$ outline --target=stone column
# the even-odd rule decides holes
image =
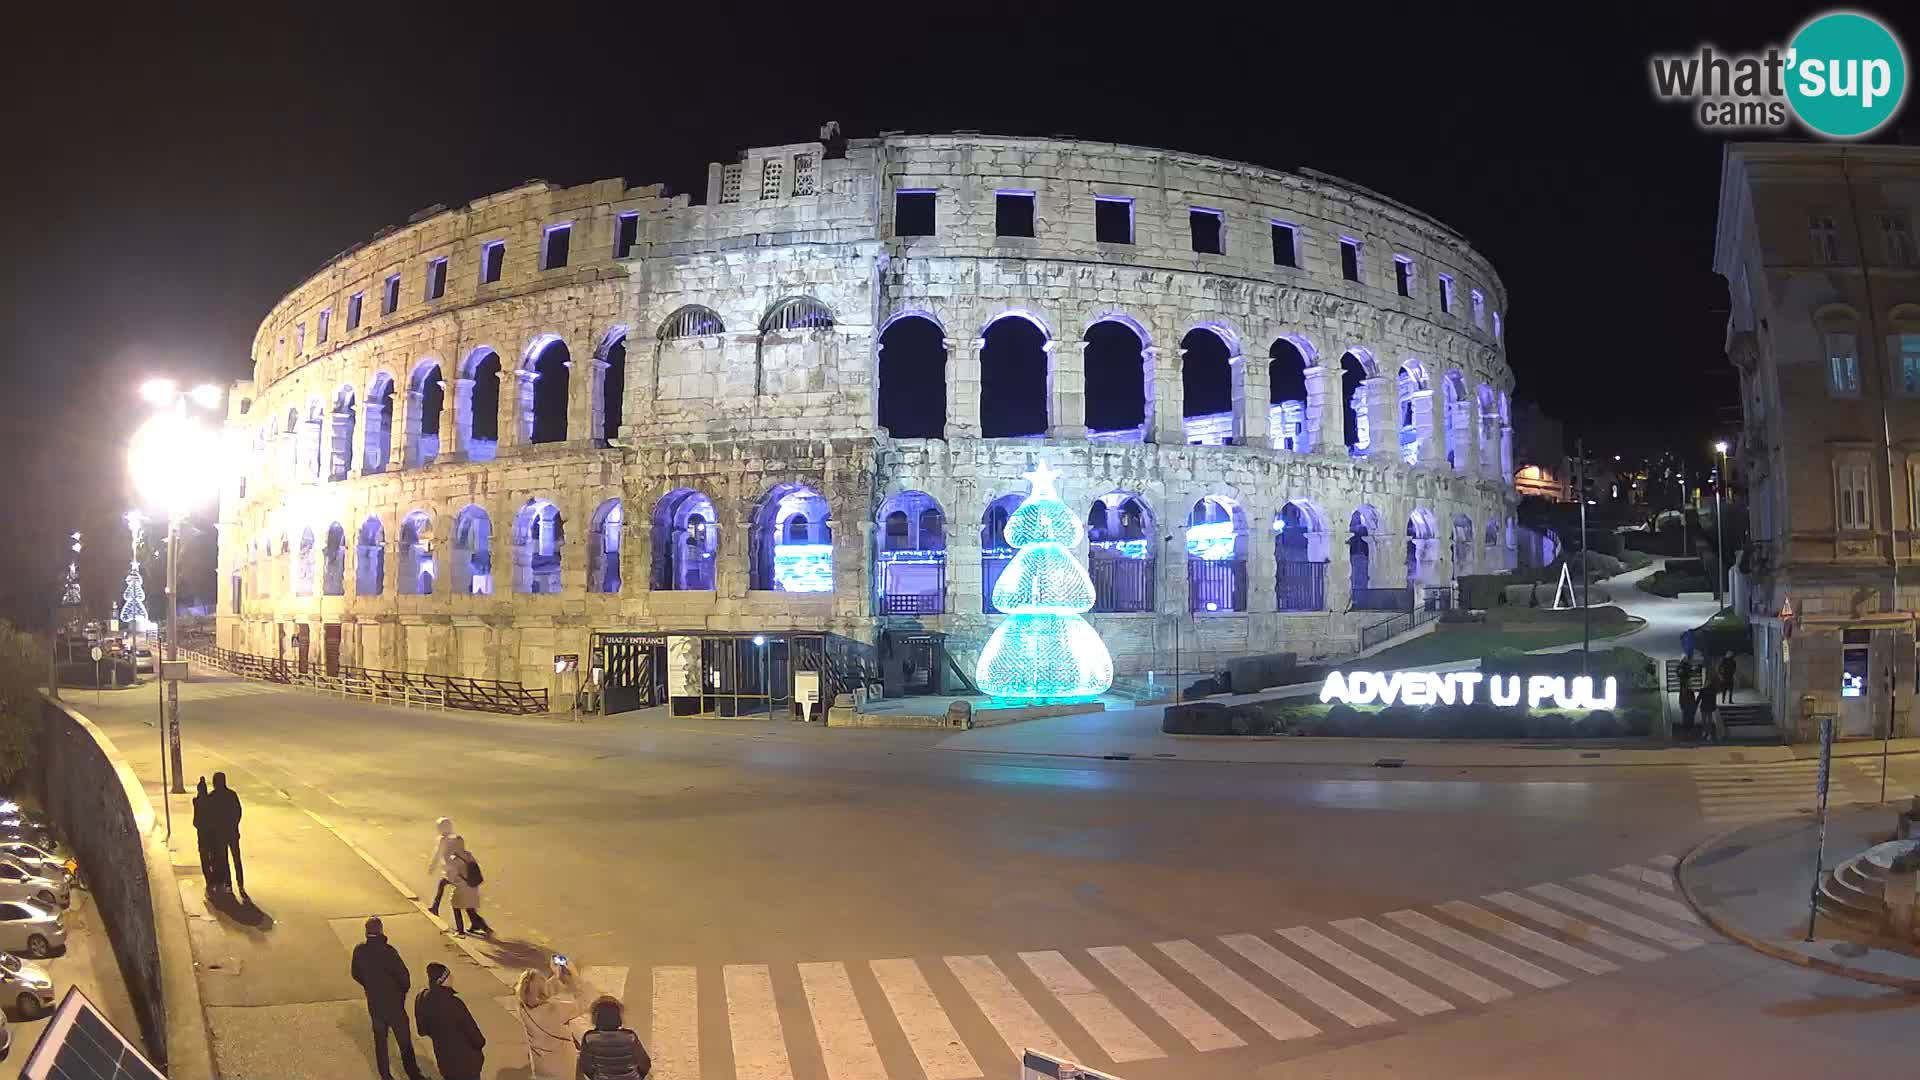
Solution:
[[[607,427],[608,415],[605,384],[606,373],[611,367],[610,362],[595,356],[585,366],[587,387],[586,404],[587,425],[583,430],[583,438],[606,440],[617,437],[619,433]]]
[[[531,443],[534,423],[536,369],[530,367],[509,369],[503,367],[499,374],[502,386],[499,398],[500,420],[498,432],[500,448],[527,446]]]
[[[1247,608],[1249,613],[1271,614],[1277,611],[1276,582],[1278,574],[1277,557],[1271,516],[1263,517],[1248,511],[1247,560],[1248,589]]]
[[[1327,576],[1325,593],[1327,610],[1336,613],[1346,612],[1352,600],[1351,587],[1352,558],[1348,542],[1349,534],[1342,523],[1329,522],[1332,531],[1328,538],[1328,559],[1326,572]]]
[[[1417,465],[1429,467],[1444,464],[1444,425],[1436,420],[1434,391],[1429,388],[1411,392],[1410,397],[1413,424],[1420,435]]]
[[[1085,346],[1083,342],[1049,342],[1044,344],[1049,356],[1049,437],[1062,440],[1084,440],[1087,435],[1085,385]]]
[[[1323,364],[1307,368],[1305,372],[1307,403],[1305,450],[1313,453],[1345,455],[1343,421],[1342,374],[1339,366]]]
[[[1503,485],[1510,485],[1514,474],[1512,448],[1512,425],[1503,423],[1499,431],[1501,472],[1499,479]]]
[[[592,383],[597,373],[593,366],[597,361],[590,358],[585,362],[575,358],[569,349],[569,359],[561,364],[568,372],[566,414],[566,443],[593,437]]]
[[[1267,364],[1258,362],[1250,362],[1243,354],[1229,358],[1233,377],[1234,408],[1239,428],[1236,444],[1263,447],[1270,445],[1269,433],[1270,383]]]
[[[950,358],[950,369],[945,387],[946,397],[945,436],[948,440],[980,437],[980,352],[984,345],[983,339],[976,338],[961,344],[948,337],[943,342]]]
[[[1153,349],[1143,359],[1152,365],[1153,381],[1153,411],[1149,425],[1152,441],[1166,445],[1177,446],[1185,444],[1184,417],[1184,390],[1181,372],[1181,361],[1184,351],[1176,346],[1170,349]],[[1184,596],[1184,576],[1182,584]]]
[[[1400,453],[1398,442],[1399,419],[1393,398],[1392,379],[1376,376],[1362,381],[1360,392],[1365,403],[1369,432],[1367,459],[1376,462],[1398,462]]]

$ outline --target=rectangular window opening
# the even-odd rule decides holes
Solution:
[[[1907,216],[1903,213],[1891,212],[1880,215],[1880,227],[1882,232],[1887,263],[1892,266],[1909,267],[1916,265],[1916,251]]]
[[[1470,292],[1470,299],[1472,319],[1476,326],[1485,326],[1485,304],[1483,292],[1473,288]]]
[[[1126,197],[1095,196],[1095,213],[1096,241],[1101,243],[1134,244],[1133,199]]]
[[[499,282],[502,276],[504,263],[505,243],[502,239],[483,244],[481,264],[480,284],[489,284]]]
[[[617,216],[614,255],[616,259],[628,258],[637,242],[639,212],[623,212]]]
[[[541,270],[552,270],[567,267],[569,258],[571,223],[551,226],[545,230],[542,251]]]
[[[936,194],[929,190],[896,190],[894,232],[897,237],[931,236],[936,234]]]
[[[1853,333],[1835,333],[1826,334],[1829,389],[1833,396],[1856,397],[1860,392],[1859,366],[1856,339]]]
[[[1405,297],[1412,297],[1413,265],[1409,258],[1397,255],[1394,259],[1395,266],[1396,288],[1398,295]]]
[[[396,273],[386,278],[383,298],[382,315],[390,315],[396,311],[399,303],[401,283],[401,275]]]
[[[1438,278],[1438,296],[1440,308],[1443,313],[1451,313],[1453,304],[1453,280],[1451,276],[1442,273]]]
[[[1191,208],[1189,216],[1192,248],[1196,253],[1223,255],[1223,234],[1224,228],[1223,215],[1220,211],[1203,208]]]
[[[295,326],[294,345],[294,352],[296,355],[305,352],[306,326],[304,323],[300,323]]]
[[[1905,396],[1920,397],[1920,334],[1898,334],[1899,374],[1899,390]]]
[[[431,260],[428,265],[425,287],[425,299],[430,301],[442,298],[445,294],[448,258],[442,257]]]
[[[1838,246],[1837,229],[1833,216],[1825,214],[1812,214],[1809,219],[1809,230],[1811,253],[1811,263],[1831,265],[1840,262]]]
[[[331,309],[322,309],[317,315],[316,338],[317,344],[326,344],[330,335]]]
[[[1272,252],[1274,265],[1286,267],[1298,267],[1297,231],[1295,225],[1274,220],[1271,224]]]
[[[1340,242],[1340,248],[1342,277],[1349,281],[1361,282],[1360,243],[1357,239],[1343,237]]]
[[[1003,237],[1035,237],[1034,213],[1035,209],[1035,193],[1028,191],[1001,191],[996,193],[996,235]]]
[[[355,292],[349,298],[347,312],[347,331],[351,332],[359,327],[361,322],[364,296],[364,292]]]

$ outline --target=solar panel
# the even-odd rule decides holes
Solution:
[[[39,1038],[19,1074],[22,1080],[166,1080],[163,1074],[76,988],[70,988]]]

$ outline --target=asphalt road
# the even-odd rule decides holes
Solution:
[[[434,818],[452,816],[486,867],[486,914],[503,935],[624,970],[637,1028],[662,1044],[681,1022],[700,1059],[668,1056],[655,1077],[1009,1076],[999,1042],[1054,1037],[1075,1056],[1134,1080],[1213,1074],[1284,1077],[1713,1075],[1735,1060],[1747,1076],[1796,1075],[1811,1067],[1912,1060],[1911,1002],[1762,960],[1669,913],[1594,887],[1590,875],[1622,887],[1628,866],[1650,873],[1738,815],[1795,812],[1800,795],[1716,806],[1690,768],[1382,769],[1012,757],[938,749],[939,733],[833,730],[781,723],[677,721],[644,713],[584,724],[395,710],[216,679],[184,692],[189,777],[225,768],[249,801],[288,800],[322,815],[374,859],[423,891]],[[1540,885],[1650,916],[1681,948],[1641,927],[1603,948],[1585,928],[1499,907],[1488,894],[1541,898]],[[157,743],[150,695],[77,702],[137,758]],[[1453,962],[1451,973],[1385,941],[1354,918]],[[298,868],[306,840],[248,854]],[[968,1060],[942,1058],[936,1013],[946,1017]],[[1502,935],[1524,923],[1562,951]],[[1472,910],[1502,912],[1507,927],[1474,925]],[[913,972],[939,1008],[917,1012]],[[1277,1003],[1314,1031],[1291,1028],[1262,1002]],[[1582,914],[1553,893],[1552,917]],[[1550,978],[1513,973],[1517,956]],[[1657,899],[1664,885],[1626,885]]]

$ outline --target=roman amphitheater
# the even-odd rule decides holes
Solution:
[[[1333,177],[1124,145],[969,134],[842,139],[758,148],[709,168],[704,200],[610,179],[567,188],[537,181],[451,209],[435,207],[332,260],[270,310],[253,344],[253,379],[235,384],[226,411],[236,473],[222,488],[218,646],[307,668],[362,668],[515,681],[571,703],[575,676],[555,673],[558,655],[605,669],[607,708],[727,693],[781,709],[812,671],[830,694],[871,680],[875,694],[954,689],[993,627],[992,585],[1011,555],[999,529],[1038,460],[1060,471],[1060,493],[1084,517],[1099,629],[1123,678],[1208,668],[1245,653],[1340,654],[1459,575],[1509,567],[1515,554],[1504,287],[1462,236],[1417,210]]]

